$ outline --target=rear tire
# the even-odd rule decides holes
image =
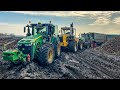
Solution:
[[[82,44],[79,40],[78,44],[78,48],[79,50],[83,50],[83,42]]]
[[[44,65],[48,65],[52,63],[54,59],[54,49],[52,45],[48,44],[46,45],[42,45],[40,49],[39,50],[39,55],[38,60],[39,64]]]
[[[76,51],[77,53],[78,47],[78,43],[75,41],[70,41],[68,46],[70,51],[75,53]]]

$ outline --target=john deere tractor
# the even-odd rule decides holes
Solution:
[[[25,33],[27,29],[27,32],[26,37],[22,39],[19,42],[18,40],[17,47],[13,50],[7,50],[3,52],[3,60],[12,62],[12,63],[16,64],[21,63],[25,63],[23,62],[27,63],[33,60],[33,59],[38,61],[39,63],[43,65],[47,65],[51,64],[54,60],[56,58],[60,57],[61,52],[60,41],[58,36],[58,32],[57,25],[54,25],[50,23],[43,23],[43,24],[39,22],[38,24],[31,24],[24,27],[24,31]]]
[[[69,27],[61,27],[61,35],[59,36],[60,40],[60,44],[62,48],[62,49],[66,49],[72,52],[77,52],[78,48],[79,38],[76,38],[76,30],[77,29],[73,28],[73,23],[69,25],[71,26]]]

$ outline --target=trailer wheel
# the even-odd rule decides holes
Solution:
[[[75,41],[70,41],[68,45],[70,51],[73,52],[77,52],[78,48],[78,43]]]
[[[52,63],[54,58],[54,49],[52,45],[49,44],[45,45],[46,44],[42,45],[40,49],[39,50],[39,55],[38,60],[39,64],[44,65],[48,65]]]

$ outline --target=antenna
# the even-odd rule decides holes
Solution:
[[[29,24],[31,24],[31,21],[29,19]]]
[[[50,19],[50,23],[51,25],[51,21]]]
[[[73,27],[73,21],[72,24],[69,26]]]

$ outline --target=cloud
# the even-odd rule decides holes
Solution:
[[[113,23],[119,25],[120,25],[120,17],[116,17],[118,18],[114,18],[112,22]]]
[[[24,14],[33,15],[41,16],[39,15],[46,15],[59,16],[71,16],[84,17],[88,16],[94,18],[98,16],[104,16],[109,17],[114,13],[120,13],[120,11],[3,11],[6,12],[20,13]]]
[[[77,27],[76,25],[77,35],[79,34],[91,32],[101,33],[108,34],[120,34],[120,26],[116,25],[113,25],[109,26],[111,25],[102,26],[98,26],[92,25],[94,26],[87,25],[89,26],[83,25],[78,25]]]
[[[97,17],[97,18],[94,22],[94,23],[88,25],[106,25],[110,24],[111,20],[110,22],[109,18],[103,17]]]
[[[86,20],[86,21],[91,19],[93,19],[92,21],[93,21],[93,23],[91,23],[89,25],[84,25],[82,26],[81,24],[79,26],[75,26],[77,30],[77,33],[84,33],[84,32],[98,32],[99,33],[115,34],[115,33],[120,33],[120,30],[119,31],[120,27],[119,26],[120,26],[120,17],[114,18],[114,20],[111,21],[111,16],[112,16],[112,14],[114,14],[114,13],[120,13],[120,11],[1,11],[1,12],[13,12],[13,13],[21,13],[21,14],[27,14],[27,15],[35,15],[35,16],[40,16],[40,15],[51,15],[51,16],[68,17],[68,16],[78,17],[77,19],[74,20],[79,20],[78,23],[81,19],[78,18],[81,17],[85,18],[85,19],[82,20]],[[17,35],[26,35],[23,33],[23,27],[25,26],[21,24],[9,24],[9,23],[0,23],[0,32],[2,32],[4,33],[7,32],[7,33],[13,33]],[[61,27],[61,25],[58,25],[60,31],[60,27]],[[63,20],[63,22],[62,25],[65,25]],[[114,23],[115,26],[112,26],[112,25]],[[87,20],[86,20],[86,17],[88,17]],[[84,22],[81,22],[84,23]],[[89,18],[91,18],[89,19]]]
[[[77,17],[79,21],[79,17],[86,18],[87,16],[88,20],[94,19],[92,20],[95,22],[88,24],[91,25],[109,25],[107,24],[111,23],[110,19],[112,15],[112,14],[116,13],[120,13],[120,11],[6,11],[9,12],[18,13],[30,15],[40,16],[41,15],[55,16],[64,17]]]

